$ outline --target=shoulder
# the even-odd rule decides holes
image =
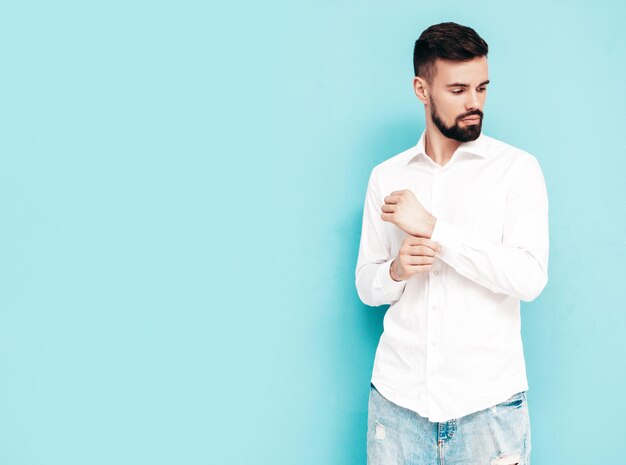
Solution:
[[[371,172],[370,181],[379,182],[395,178],[400,173],[407,169],[407,164],[411,158],[415,153],[416,148],[413,146],[381,162],[373,167]]]
[[[525,150],[491,137],[487,137],[488,142],[487,146],[487,158],[490,158],[493,162],[497,172],[501,174],[501,179],[507,186],[508,191],[524,196],[528,196],[533,192],[541,192],[546,196],[546,185],[543,171],[537,157]]]
[[[536,156],[525,150],[490,136],[483,135],[484,143],[488,158],[492,160],[504,164],[512,171],[541,171],[540,163]]]
[[[543,171],[537,157],[529,152],[525,150],[490,136],[484,136],[487,159],[491,161],[503,175],[510,183],[515,183],[526,182],[531,179],[538,179],[543,178]]]

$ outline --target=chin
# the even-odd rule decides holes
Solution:
[[[478,130],[464,133],[458,140],[462,142],[467,142],[476,140],[480,135],[481,131],[479,127]]]

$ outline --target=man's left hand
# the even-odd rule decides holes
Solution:
[[[425,209],[417,199],[411,190],[405,189],[398,191],[394,191],[389,195],[384,198],[385,203],[381,208],[382,212],[381,216],[382,220],[390,222],[394,224],[402,230],[411,235],[430,238],[437,219],[427,211]]]

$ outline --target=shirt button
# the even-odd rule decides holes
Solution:
[[[435,269],[434,272],[435,275],[438,275],[439,271],[438,269]]]
[[[437,305],[433,305],[432,308],[433,311],[437,310],[438,306],[437,308]]]
[[[432,340],[434,341],[431,342],[432,346],[436,346],[436,341]]]

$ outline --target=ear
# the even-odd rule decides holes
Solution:
[[[424,103],[425,105],[428,104],[428,91],[426,81],[422,78],[418,76],[415,76],[413,82],[414,91],[418,99]]]

